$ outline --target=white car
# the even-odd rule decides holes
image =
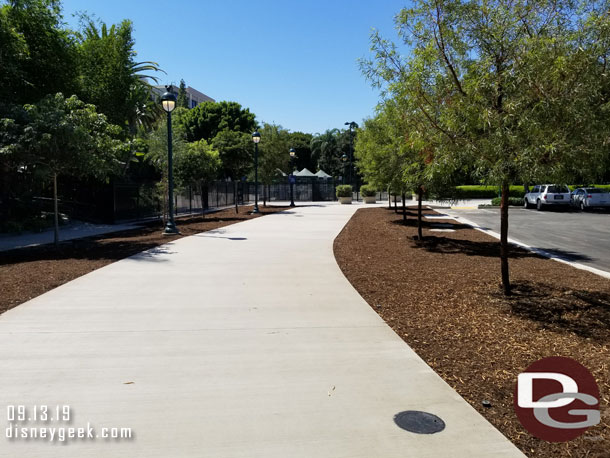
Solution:
[[[535,206],[539,211],[544,209],[549,206],[554,206],[569,207],[571,203],[571,194],[570,190],[566,185],[552,184],[547,184],[543,185],[535,185],[524,197],[524,208],[531,208]]]
[[[588,188],[579,188],[573,191],[572,196],[572,204],[583,211],[590,208],[610,208],[610,191],[600,188],[590,187]]]

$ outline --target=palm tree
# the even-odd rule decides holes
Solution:
[[[77,34],[80,44],[81,82],[81,95],[84,100],[97,106],[99,111],[105,114],[111,122],[122,126],[131,137],[136,136],[139,127],[150,129],[162,112],[154,100],[152,86],[149,81],[158,82],[155,72],[163,72],[156,62],[148,61],[136,62],[134,58],[136,54],[134,48],[135,42],[132,37],[132,23],[126,19],[117,25],[108,26],[102,22],[98,23],[86,15],[81,15],[81,33]]]
[[[328,129],[325,133],[317,135],[311,140],[310,149],[311,147],[312,157],[317,163],[319,168],[325,171],[333,176],[337,176],[341,174],[340,148],[339,147],[338,137],[340,132],[338,129]]]

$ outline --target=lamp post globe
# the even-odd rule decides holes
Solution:
[[[261,136],[259,132],[255,131],[252,135],[252,139],[254,143],[255,147],[255,201],[254,208],[252,214],[259,213],[258,202],[258,143],[260,142]]]
[[[172,90],[172,85],[166,87],[166,92],[161,97],[161,102],[163,110],[167,113],[168,147],[168,217],[163,234],[166,235],[173,235],[180,234],[175,224],[174,217],[173,183],[173,165],[172,142],[172,133],[171,114],[176,106],[176,97]]]
[[[294,167],[293,163],[296,156],[296,152],[294,148],[290,148],[289,152],[290,156],[290,175],[289,179],[290,183],[290,194],[291,198],[290,207],[295,207],[294,198],[294,180],[295,180],[293,172],[294,171]]]

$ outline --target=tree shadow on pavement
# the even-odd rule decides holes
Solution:
[[[571,332],[579,336],[594,339],[601,342],[610,342],[610,294],[599,291],[573,290],[531,281],[513,282],[512,288],[513,292],[512,296],[507,297],[497,292],[497,297],[507,304],[514,315],[536,322],[543,328],[562,333]]]
[[[534,248],[540,250],[541,250],[553,255],[558,258],[569,261],[590,261],[594,260],[590,256],[583,254],[571,251],[561,249],[543,248]]]

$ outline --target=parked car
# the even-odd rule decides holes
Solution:
[[[556,206],[569,207],[571,203],[571,194],[570,190],[566,185],[552,184],[547,184],[543,185],[535,185],[524,197],[524,208],[531,208],[535,206],[539,211],[548,206]]]
[[[591,187],[586,188],[580,188],[573,190],[571,204],[583,211],[592,208],[610,208],[610,191],[599,188]]]

